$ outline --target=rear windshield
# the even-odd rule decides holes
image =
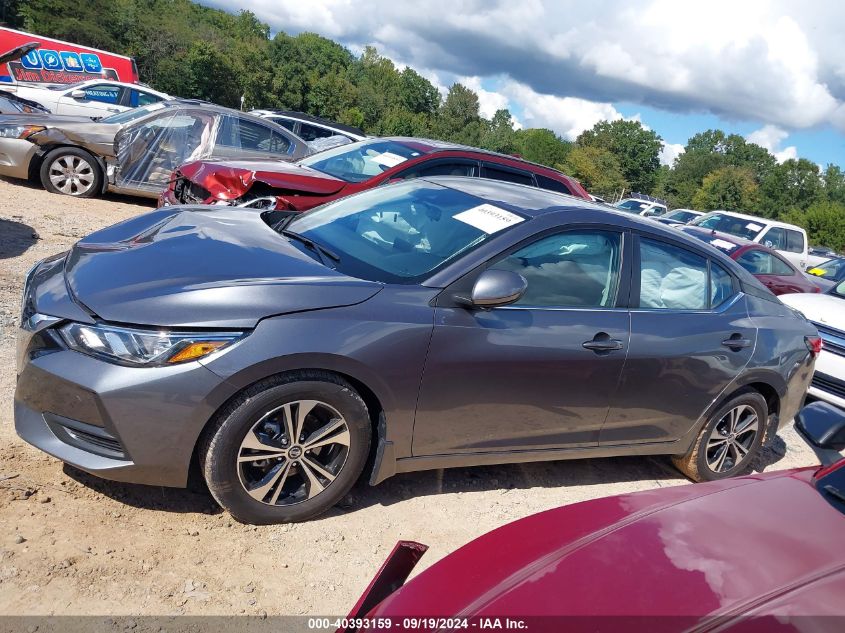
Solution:
[[[813,274],[828,279],[839,279],[842,274],[845,273],[845,258],[839,258],[824,263],[812,268]]]
[[[697,217],[697,214],[689,211],[675,211],[664,217],[671,219],[682,222],[688,222]]]
[[[765,227],[764,225],[755,221],[726,214],[716,214],[705,215],[691,223],[695,225],[744,238],[753,241]]]
[[[398,142],[378,139],[373,139],[345,145],[324,151],[301,160],[300,164],[348,182],[362,182],[410,159],[421,155],[420,151]]]
[[[635,200],[627,200],[617,203],[616,207],[622,210],[633,213],[639,213],[648,207],[649,203],[644,202]]]

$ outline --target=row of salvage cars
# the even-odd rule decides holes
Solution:
[[[327,512],[362,478],[375,485],[399,473],[459,466],[626,455],[667,455],[689,478],[706,483],[589,501],[523,519],[470,543],[402,586],[425,547],[411,542],[399,545],[346,619],[323,623],[342,629],[443,630],[508,627],[529,630],[827,630],[838,622],[806,616],[845,616],[845,464],[836,452],[845,449],[845,414],[824,402],[800,410],[821,355],[845,359],[835,327],[819,328],[780,300],[734,259],[695,234],[593,203],[580,184],[557,171],[499,154],[423,139],[367,138],[315,153],[258,118],[195,102],[170,100],[97,121],[0,121],[0,129],[43,127],[1,139],[27,142],[49,189],[63,191],[44,162],[58,149],[89,162],[93,192],[80,177],[67,194],[90,195],[109,189],[160,196],[160,209],[97,232],[36,266],[25,279],[14,420],[20,437],[63,461],[107,479],[182,487],[197,466],[217,502],[243,523],[303,521]],[[823,467],[746,476],[767,443],[798,414],[797,429],[821,456]],[[258,143],[250,135],[251,123],[272,130]],[[845,281],[828,291],[832,300],[845,301]],[[190,112],[216,112],[209,122]]]

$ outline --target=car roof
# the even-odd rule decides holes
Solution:
[[[678,229],[683,232],[705,241],[709,238],[719,239],[723,241],[728,242],[738,247],[752,247],[767,248],[760,244],[731,234],[697,226],[684,225]]]
[[[107,84],[130,88],[142,89],[148,92],[173,100],[172,96],[166,93],[154,89],[144,84],[124,82],[110,79],[96,78],[98,79],[93,79],[82,81],[77,84],[68,84],[68,86],[74,85],[81,86],[85,86],[95,84]]]
[[[353,134],[361,136],[366,136],[366,134],[362,129],[344,124],[328,119],[297,111],[266,109],[258,109],[251,112],[255,114],[279,116],[317,124]]]
[[[793,229],[805,233],[805,229],[796,225],[774,220],[732,211],[720,210],[715,210],[713,211],[708,211],[707,214],[720,214],[727,215],[751,221],[768,226],[780,227]]]

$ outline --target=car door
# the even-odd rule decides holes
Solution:
[[[631,335],[626,364],[605,425],[601,431],[600,444],[607,445],[673,441],[686,434],[708,407],[748,364],[756,341],[756,328],[749,318],[747,308],[737,280],[721,265],[686,245],[660,237],[641,234],[636,236],[632,282]]]
[[[66,91],[58,100],[56,114],[96,117],[105,116],[129,109],[122,105],[124,89],[120,86],[107,83],[100,83]]]
[[[546,234],[524,242],[487,266],[519,272],[527,281],[527,293],[514,305],[484,310],[439,303],[435,310],[435,324],[422,380],[414,428],[413,455],[496,452],[596,445],[625,361],[629,336],[629,314],[623,304],[627,299],[628,273],[624,234],[618,228],[590,226]],[[479,270],[455,284],[471,282]],[[450,297],[448,288],[441,296]]]

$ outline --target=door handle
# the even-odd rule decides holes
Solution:
[[[752,341],[735,332],[732,336],[722,342],[723,346],[727,347],[733,351],[738,351],[741,349],[749,347],[752,345]]]
[[[582,347],[586,349],[591,350],[598,353],[614,351],[623,349],[623,342],[616,339],[612,339],[607,333],[599,332],[592,340],[582,343]]]

